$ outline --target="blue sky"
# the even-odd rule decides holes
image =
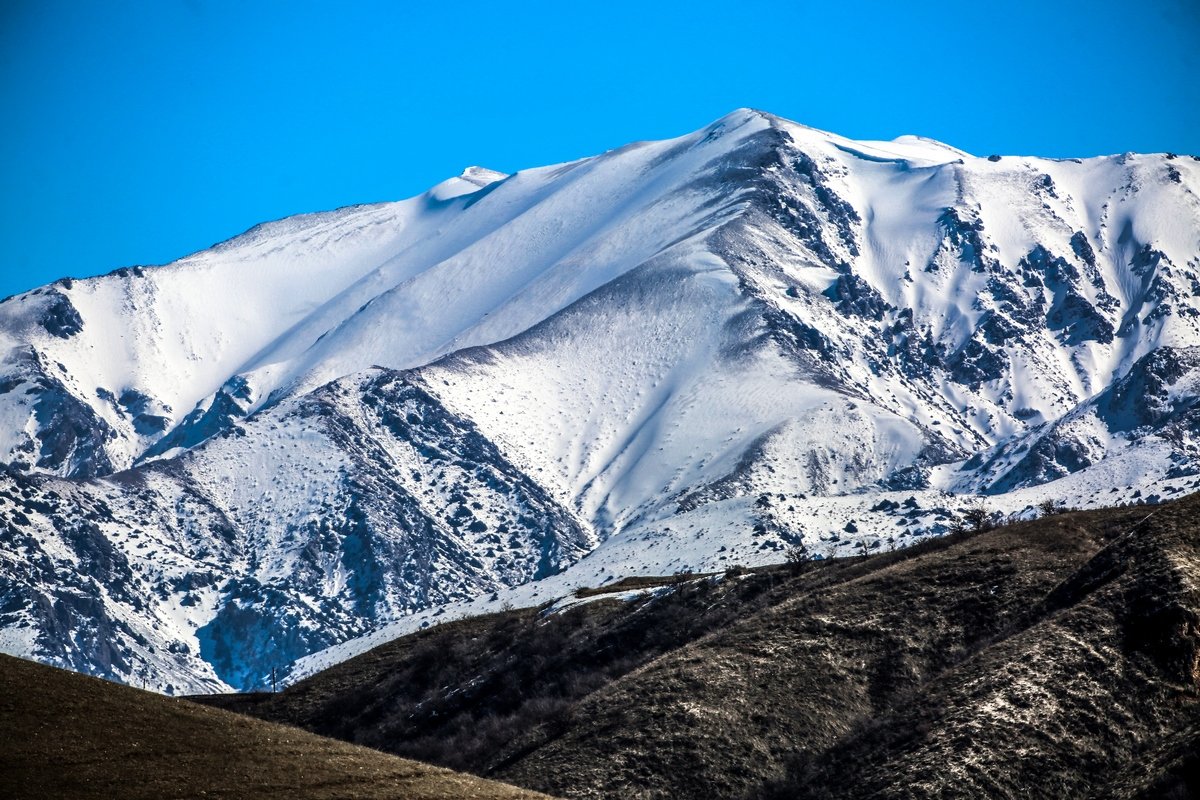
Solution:
[[[967,3],[706,2],[404,3],[9,0],[0,4],[0,236],[4,244],[0,296],[66,276],[88,276],[131,264],[161,264],[236,234],[257,222],[305,211],[410,196],[473,163],[508,172],[596,153],[632,140],[680,136],[739,106],[755,106],[806,124],[858,138],[891,138],[908,132],[931,136],[972,152],[1080,157],[1128,150],[1200,153],[1200,4],[1193,0]]]

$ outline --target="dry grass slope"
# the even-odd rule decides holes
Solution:
[[[850,797],[1190,797],[1200,790],[1197,726],[1200,707],[1200,496],[1156,509],[1139,509],[1137,521],[1122,520],[1119,537],[1103,536],[1104,546],[1040,598],[1029,594],[1030,607],[1009,629],[960,661],[904,693],[825,750],[809,751],[793,762],[788,775],[774,784],[773,797]],[[1036,535],[1052,543],[1076,521],[1071,518],[1046,521]],[[1090,531],[1100,530],[1107,519],[1083,518]]]
[[[763,569],[678,584],[664,596],[628,603],[603,600],[548,618],[526,610],[453,623],[390,643],[273,696],[213,698],[212,702],[571,798],[630,798],[1191,797],[1200,789],[1200,494],[1167,505],[1062,514],[977,534],[946,537],[894,553],[809,565],[803,570]]]
[[[0,755],[0,796],[17,800],[144,798],[151,800],[198,797],[249,800],[296,800],[346,798],[405,800],[514,800],[541,797],[531,792],[320,737],[304,731],[145,692],[0,655],[0,729],[5,733]]]
[[[789,598],[667,655],[587,698],[575,712],[580,723],[499,774],[519,784],[544,786],[572,797],[616,797],[635,786],[635,797],[739,797],[783,776],[794,759],[808,753],[824,758],[860,727],[898,703],[907,709],[921,706],[916,690],[1017,625],[1033,601],[1045,595],[1125,523],[1118,519],[1112,529],[1084,516],[1016,526],[917,552],[865,559],[830,583],[818,570],[793,582]]]

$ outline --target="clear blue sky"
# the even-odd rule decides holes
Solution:
[[[294,213],[410,196],[473,163],[508,172],[596,153],[632,140],[679,136],[739,106],[755,107],[856,138],[886,138],[917,132],[979,154],[1092,155],[1130,150],[1200,153],[1200,3],[1196,0],[878,3],[606,0],[602,2],[275,2],[4,0],[0,4],[0,233],[3,243],[0,296],[66,276],[88,276],[126,265],[163,263],[236,234],[255,223]]]

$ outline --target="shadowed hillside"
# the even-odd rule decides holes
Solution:
[[[217,702],[387,750],[428,758],[567,797],[805,797],[1062,796],[1134,797],[1187,796],[1196,791],[1200,676],[1200,495],[1168,505],[1061,514],[973,535],[948,537],[895,553],[692,579],[664,579],[659,587],[592,597],[590,603],[565,610],[525,610],[457,622],[395,641],[273,695],[211,698]]]
[[[179,798],[186,797],[306,800],[310,798],[403,798],[407,800],[458,800],[462,798],[514,800],[539,796],[526,791],[389,756],[280,725],[276,725],[0,655],[0,724],[5,740],[0,752],[0,797],[33,800],[56,798]]]

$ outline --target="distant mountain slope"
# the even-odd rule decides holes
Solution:
[[[0,794],[13,800],[140,798],[199,797],[236,799],[405,798],[413,800],[458,800],[462,798],[533,799],[542,795],[326,739],[289,727],[270,724],[0,655],[0,724],[5,732],[5,745],[0,751]]]
[[[1061,514],[969,536],[950,536],[891,554],[810,564],[798,575],[787,566],[698,578],[673,578],[585,592],[571,602],[454,622],[385,644],[273,695],[206,700],[396,752],[415,754],[569,797],[1181,797],[1200,788],[1200,493],[1166,505]]]
[[[62,281],[0,302],[0,493],[9,546],[0,551],[0,649],[172,691],[260,686],[272,668],[431,608],[493,596],[524,603],[582,581],[613,581],[626,574],[766,562],[800,541],[821,556],[910,543],[945,531],[967,494],[985,494],[996,511],[1026,513],[1045,498],[1084,506],[1176,496],[1200,484],[1200,422],[1194,412],[1200,376],[1200,161],[1191,156],[1130,154],[1082,160],[973,156],[924,138],[862,143],[741,109],[686,137],[627,145],[592,158],[505,175],[474,167],[413,199],[283,219],[165,267],[124,269],[100,278]]]
[[[361,374],[263,411],[252,426],[226,431],[199,452],[85,483],[10,472],[0,486],[8,543],[0,559],[6,573],[0,617],[12,636],[29,636],[23,647],[51,663],[176,693],[194,687],[260,686],[269,673],[312,651],[370,629],[373,620],[526,582],[555,572],[583,555],[589,542],[573,517],[502,456],[469,422],[447,412],[428,394],[391,371]]]

